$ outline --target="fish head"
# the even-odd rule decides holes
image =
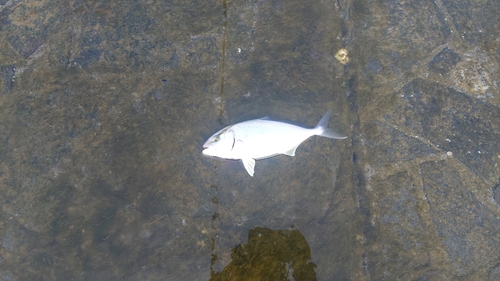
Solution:
[[[204,150],[201,152],[205,155],[212,156],[229,159],[235,159],[233,154],[233,150],[235,142],[235,138],[234,133],[229,126],[221,130],[213,135],[205,142],[203,146]]]

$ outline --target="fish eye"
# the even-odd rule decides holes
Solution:
[[[220,140],[220,137],[219,136],[215,136],[212,140],[215,142],[216,142]]]

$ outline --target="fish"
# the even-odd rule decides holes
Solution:
[[[310,137],[315,135],[333,139],[344,139],[348,136],[328,128],[327,126],[333,111],[329,109],[314,128],[306,128],[283,122],[273,121],[266,117],[258,119],[250,120],[225,127],[214,134],[204,143],[202,153],[204,155],[227,159],[241,160],[244,167],[250,176],[254,177],[255,160],[263,159],[282,154],[290,156],[294,156],[299,145]]]

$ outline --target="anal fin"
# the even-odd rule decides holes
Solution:
[[[295,156],[295,152],[298,146],[297,146],[293,147],[294,148],[288,150],[283,153],[284,154],[290,156]]]

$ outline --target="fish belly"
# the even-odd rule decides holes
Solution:
[[[260,159],[282,154],[298,146],[305,140],[314,134],[314,130],[276,121],[262,120],[258,119],[244,122],[236,125],[232,128],[235,132],[235,146],[238,145],[238,148],[245,157],[249,157],[255,159]]]

